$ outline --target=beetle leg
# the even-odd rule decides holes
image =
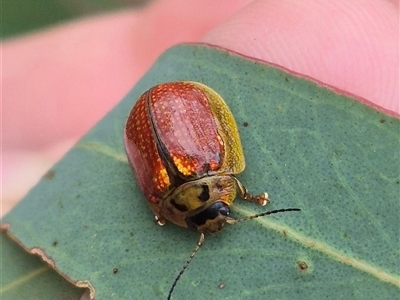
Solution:
[[[160,203],[163,203],[160,201],[156,201],[158,202],[149,202],[150,206],[151,209],[154,215],[154,221],[157,225],[162,226],[166,223],[166,221],[165,217],[163,217],[161,212],[160,211]]]
[[[155,215],[155,223],[160,226],[161,226],[165,225],[166,221],[165,218]]]
[[[266,204],[270,202],[270,201],[268,197],[268,193],[265,192],[265,193],[258,195],[253,195],[248,193],[246,189],[245,192],[245,194],[241,197],[246,200],[256,202],[260,204],[261,206],[265,206]]]
[[[241,197],[246,200],[256,202],[263,206],[264,206],[270,201],[268,197],[268,193],[266,192],[262,194],[258,195],[254,195],[250,194],[240,181],[235,177],[234,177],[236,181],[239,193],[240,193],[240,197]]]

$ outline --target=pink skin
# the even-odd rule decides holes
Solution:
[[[353,0],[308,0],[230,1],[199,0],[187,2],[179,0],[159,0],[140,10],[132,10],[83,19],[36,33],[3,41],[2,46],[3,157],[2,161],[3,189],[2,214],[6,213],[27,191],[55,161],[111,108],[122,98],[165,49],[180,42],[203,42],[223,47],[250,57],[274,63],[293,71],[311,77],[381,108],[389,114],[399,116],[399,38],[397,1]]]

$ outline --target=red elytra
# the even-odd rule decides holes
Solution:
[[[198,88],[186,82],[177,82],[157,85],[142,95],[132,110],[127,121],[125,131],[125,144],[128,157],[135,170],[141,170],[136,173],[141,187],[145,195],[150,201],[159,202],[170,189],[175,187],[173,180],[167,173],[167,160],[172,160],[183,176],[192,179],[201,177],[208,172],[216,172],[220,166],[224,153],[224,147],[218,134],[216,122],[205,94]]]

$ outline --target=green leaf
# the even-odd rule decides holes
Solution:
[[[15,299],[74,299],[80,299],[85,290],[73,286],[63,278],[49,265],[44,262],[36,255],[29,255],[18,245],[3,233],[1,233],[1,246],[0,250],[1,260],[1,280],[0,297],[2,300]]]
[[[157,226],[128,164],[123,145],[123,127],[129,111],[141,93],[157,83],[178,80],[193,80],[205,83],[222,95],[234,113],[239,127],[247,163],[246,170],[237,177],[254,193],[268,191],[272,200],[267,209],[300,207],[303,211],[278,214],[231,226],[214,235],[206,237],[204,244],[176,286],[172,299],[351,299],[395,299],[399,294],[400,279],[399,272],[399,188],[399,120],[308,80],[291,75],[285,71],[220,50],[198,45],[180,45],[164,53],[132,91],[59,162],[2,222],[10,225],[8,233],[28,249],[39,248],[54,262],[55,268],[72,282],[89,282],[96,293],[96,299],[165,299],[175,277],[197,242],[199,234],[169,223],[162,228]],[[267,210],[255,204],[236,200],[232,214],[238,218]]]

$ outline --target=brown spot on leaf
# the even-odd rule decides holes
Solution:
[[[50,170],[46,172],[43,177],[46,179],[51,180],[53,179],[55,175],[55,171],[54,170]]]
[[[308,264],[304,261],[297,261],[297,265],[300,271],[305,272],[308,270]]]

